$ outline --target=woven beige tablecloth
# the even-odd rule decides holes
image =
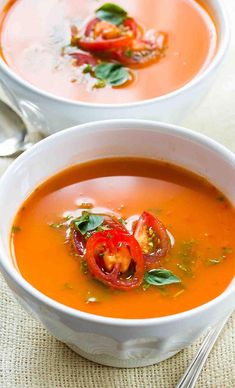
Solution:
[[[20,308],[0,275],[0,388],[55,388],[59,387],[68,388],[146,388],[174,388],[177,382],[200,345],[202,339],[172,358],[160,364],[144,368],[124,370],[100,366],[81,358],[55,339],[38,323],[33,320]],[[235,0],[222,0],[228,10],[233,28],[232,44],[225,65],[212,90],[194,114],[185,121],[184,125],[208,135],[224,144],[235,152]],[[209,387],[218,388],[235,388],[235,313],[226,326],[211,354],[197,384],[197,388],[205,388]],[[7,161],[0,161],[0,174],[4,171],[8,163]]]

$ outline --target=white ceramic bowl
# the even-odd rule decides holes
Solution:
[[[51,333],[82,356],[99,363],[119,367],[130,367],[143,366],[159,362],[173,355],[191,343],[210,325],[214,324],[235,306],[235,286],[234,281],[223,294],[207,304],[186,312],[161,318],[131,320],[108,318],[89,314],[65,306],[45,296],[30,285],[15,268],[11,259],[9,240],[10,229],[16,212],[22,203],[35,187],[56,173],[74,164],[98,158],[113,156],[131,156],[148,157],[172,162],[204,176],[226,194],[235,206],[235,155],[222,146],[208,138],[185,129],[170,125],[147,121],[115,120],[87,124],[60,132],[44,140],[18,158],[10,167],[0,181],[0,267],[9,286],[21,304],[42,322]]]
[[[1,58],[0,61],[0,78],[6,81],[11,89],[23,100],[28,100],[38,106],[46,117],[48,124],[48,132],[50,133],[81,123],[99,120],[126,118],[143,119],[150,119],[176,123],[183,119],[192,110],[196,107],[210,88],[214,81],[228,48],[230,32],[229,23],[226,17],[224,6],[224,0],[202,0],[209,8],[214,16],[218,28],[219,40],[218,50],[216,55],[210,65],[201,73],[183,87],[173,92],[163,96],[152,99],[134,103],[116,104],[97,104],[74,101],[58,97],[37,88],[22,79],[9,68]],[[6,0],[0,0],[0,9],[2,4],[6,3]]]

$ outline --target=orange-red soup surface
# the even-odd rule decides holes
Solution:
[[[119,158],[99,160],[76,166],[64,171],[45,182],[32,193],[22,206],[15,219],[11,238],[13,257],[22,276],[37,289],[54,300],[79,310],[108,317],[131,318],[143,318],[158,317],[185,311],[208,302],[222,293],[233,279],[235,270],[235,241],[234,236],[235,216],[233,207],[218,190],[201,178],[177,167],[147,159]],[[144,210],[149,211],[161,220],[173,237],[172,246],[165,257],[160,260],[157,266],[169,270],[181,279],[181,283],[160,287],[143,285],[130,291],[114,290],[93,279],[82,267],[80,258],[75,255],[70,243],[66,237],[67,229],[60,225],[61,220],[66,220],[68,215],[79,216],[89,203],[90,212],[99,213],[114,212],[125,219],[135,215],[140,215]]]
[[[93,15],[98,6],[102,6],[105,2],[94,0],[87,1],[81,0],[17,0],[9,2],[9,6],[2,15],[1,44],[3,58],[12,70],[25,80],[43,90],[62,97],[70,99],[96,103],[125,103],[154,98],[168,93],[181,87],[190,81],[207,67],[215,54],[217,45],[217,33],[213,18],[200,2],[195,0],[126,0],[112,1],[116,4],[124,8],[140,25],[149,30],[162,31],[168,35],[167,46],[161,59],[155,63],[140,69],[133,69],[134,80],[123,87],[113,87],[95,88],[89,73],[83,74],[83,70],[71,64],[71,58],[62,55],[63,49],[70,44],[70,30],[72,25],[80,26]]]

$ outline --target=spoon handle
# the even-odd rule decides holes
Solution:
[[[8,87],[3,79],[0,79],[0,94],[1,100],[2,100],[11,107],[14,111],[20,115],[22,114],[21,108],[18,101],[16,97],[12,92],[9,87]]]
[[[45,136],[41,134],[47,132],[48,132],[48,125],[46,120],[40,109],[37,106],[30,102],[25,100],[19,99],[11,89],[7,85],[1,78],[0,81],[0,85],[1,97],[4,101],[6,103],[19,115],[25,124],[27,131],[27,136],[26,143],[35,143],[43,138]]]
[[[221,321],[213,328],[209,332],[205,338],[198,352],[194,358],[176,387],[177,388],[192,388],[194,387],[202,369],[215,343],[226,323],[231,315],[232,311],[226,318]]]

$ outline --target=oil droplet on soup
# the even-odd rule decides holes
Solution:
[[[235,216],[233,207],[219,191],[200,177],[174,166],[145,159],[118,158],[100,160],[73,167],[51,178],[36,189],[22,205],[14,221],[11,237],[12,255],[22,276],[36,288],[46,295],[59,302],[77,309],[91,313],[110,317],[129,318],[143,318],[158,317],[185,311],[205,303],[220,295],[233,279],[235,270],[235,243],[234,238]],[[82,260],[72,247],[68,232],[68,226],[71,219],[85,214],[113,214],[127,225],[138,218],[144,211],[149,212],[163,223],[171,237],[171,246],[164,257],[159,259],[156,269],[165,269],[164,276],[170,273],[171,284],[156,285],[151,283],[160,281],[153,272],[151,276],[146,278],[140,286],[130,291],[115,290],[94,279],[89,272],[86,260]],[[93,227],[99,227],[101,219],[92,219]],[[87,222],[86,228],[91,227]]]
[[[216,53],[217,43],[217,32],[213,19],[199,1],[193,0],[118,0],[114,3],[122,7],[141,25],[151,32],[153,30],[166,33],[167,37],[167,46],[160,61],[140,69],[133,69],[133,80],[124,87],[104,87],[102,82],[95,88],[88,71],[82,72],[79,67],[72,65],[71,59],[61,54],[71,41],[71,27],[75,24],[80,29],[84,22],[95,15],[95,10],[105,2],[77,0],[39,0],[35,2],[31,0],[9,1],[9,6],[2,15],[1,42],[2,56],[11,69],[24,79],[39,88],[58,96],[71,99],[97,103],[125,103],[149,99],[163,95],[181,87],[191,80],[208,66]]]

